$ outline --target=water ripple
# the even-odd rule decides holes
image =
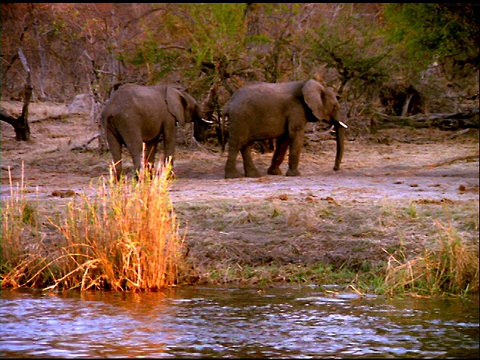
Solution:
[[[307,358],[330,357],[459,358],[479,354],[479,314],[478,307],[464,301],[410,300],[395,301],[377,298],[360,298],[354,294],[329,296],[315,290],[275,289],[259,292],[249,289],[181,288],[167,293],[140,294],[96,293],[45,296],[30,292],[1,291],[0,296],[0,357],[56,357],[60,358],[87,357],[259,357]]]

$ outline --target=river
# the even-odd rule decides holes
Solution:
[[[0,295],[0,358],[137,358],[324,358],[471,358],[479,355],[479,300],[411,298],[393,299],[336,292],[318,288],[303,288],[287,287],[260,289],[205,287],[178,287],[155,293],[90,292],[46,293],[30,290],[1,290]]]

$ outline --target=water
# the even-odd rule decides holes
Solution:
[[[186,358],[215,357],[252,358],[317,358],[321,357],[352,358],[469,358],[479,355],[479,301],[407,298],[402,300],[391,300],[375,297],[359,297],[353,294],[330,295],[317,289],[303,289],[287,288],[258,290],[200,287],[186,287],[155,293],[142,293],[96,292],[61,294],[44,294],[40,292],[1,290],[0,295],[0,357],[19,358],[143,357],[158,358]]]

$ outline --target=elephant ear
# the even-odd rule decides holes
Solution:
[[[314,80],[308,80],[302,88],[302,92],[305,102],[310,109],[318,120],[324,119],[327,115],[325,112],[325,87],[318,82]]]
[[[168,110],[175,118],[177,123],[181,126],[185,125],[186,120],[185,113],[186,101],[181,91],[169,85],[166,90],[165,100],[166,100]]]

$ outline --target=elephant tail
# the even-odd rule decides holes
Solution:
[[[226,144],[228,138],[228,134],[226,125],[228,120],[229,114],[229,102],[227,102],[222,109],[219,123],[220,127],[220,132],[221,144],[222,148],[221,153],[223,154],[225,150]]]
[[[108,112],[107,106],[105,106],[101,113],[100,118],[100,123],[103,129],[105,129],[106,128]]]
[[[228,140],[228,125],[227,127],[229,115],[229,111],[228,102],[223,108],[221,112],[220,121],[219,121],[221,137],[222,153],[223,154],[225,150],[226,144]]]
[[[228,104],[229,103],[225,104],[222,110],[221,114],[222,118],[227,118],[229,114],[229,108]]]

